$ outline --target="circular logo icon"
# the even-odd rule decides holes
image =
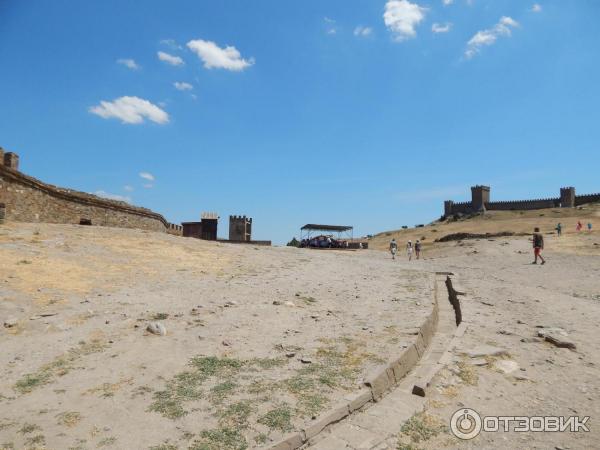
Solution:
[[[481,416],[475,411],[469,408],[465,408],[456,411],[453,415],[450,421],[450,427],[453,434],[460,439],[467,440],[475,438],[480,432],[482,428],[482,423]]]

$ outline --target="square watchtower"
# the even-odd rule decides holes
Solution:
[[[472,187],[471,186],[472,198],[472,209],[475,211],[479,211],[485,209],[486,205],[490,200],[490,186],[477,185]]]
[[[252,218],[248,218],[245,216],[230,216],[229,221],[229,240],[234,241],[238,241],[247,242],[251,241],[251,236]]]

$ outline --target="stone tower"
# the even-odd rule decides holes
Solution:
[[[445,201],[444,202],[444,215],[447,217],[451,216],[453,214],[453,210],[454,202],[451,200],[447,200]]]
[[[575,188],[573,187],[565,187],[560,189],[560,199],[561,207],[571,207],[569,208],[575,207]]]
[[[14,170],[18,170],[19,164],[19,158],[17,154],[12,152],[5,152],[5,150],[0,147],[0,162],[6,167],[10,168]]]
[[[477,185],[472,187],[471,186],[472,196],[472,209],[475,211],[479,211],[485,208],[485,204],[489,203],[490,195],[490,186]]]
[[[247,242],[251,241],[251,236],[252,218],[248,218],[245,216],[230,216],[229,221],[229,240],[234,241],[240,241]]]

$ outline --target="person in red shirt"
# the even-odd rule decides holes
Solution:
[[[545,264],[545,260],[541,254],[544,247],[544,243],[543,236],[540,232],[540,228],[536,227],[533,234],[533,242],[534,256],[535,258],[533,264],[537,264],[538,257],[541,261],[542,266]]]

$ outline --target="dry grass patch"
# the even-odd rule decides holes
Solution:
[[[82,357],[94,353],[101,352],[106,348],[106,344],[99,340],[93,340],[89,342],[81,341],[78,346],[71,349],[65,354],[58,357],[50,363],[43,365],[38,371],[28,374],[14,384],[14,389],[23,394],[29,393],[38,387],[42,386],[51,382],[54,378],[65,375],[74,368],[74,364]]]

